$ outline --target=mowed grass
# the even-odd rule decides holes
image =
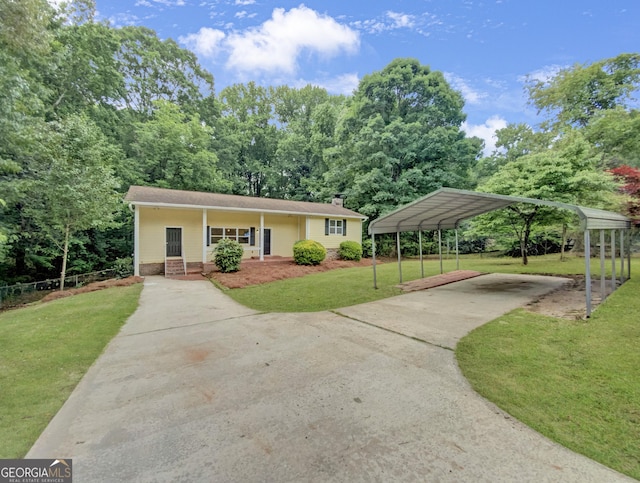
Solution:
[[[456,353],[462,371],[476,391],[518,419],[556,442],[630,476],[640,480],[640,315],[640,279],[632,278],[601,305],[588,320],[569,321],[533,314],[520,309],[512,312],[473,331],[458,343]]]
[[[381,299],[403,293],[396,286],[399,281],[399,268],[396,262],[388,261],[377,265],[377,289],[373,289],[373,271],[371,267],[361,267],[335,270],[238,289],[225,290],[227,294],[240,303],[255,310],[270,312],[309,312],[334,309]],[[519,258],[467,256],[460,259],[460,269],[474,270],[490,273],[514,273],[571,275],[584,273],[584,258],[571,257],[561,262],[558,254],[530,258],[529,265],[523,266]],[[402,274],[404,282],[421,278],[421,268],[419,260],[402,260]],[[440,274],[439,260],[430,259],[424,261],[425,276]],[[445,273],[456,269],[456,262],[452,258],[442,262]],[[591,259],[592,274],[598,275],[600,270],[600,260]],[[610,261],[606,265],[607,274],[611,271]]]
[[[70,297],[55,301],[0,313],[0,458],[20,458],[24,456],[52,418],[63,404],[82,377],[137,306],[142,284],[126,287],[118,287]]]

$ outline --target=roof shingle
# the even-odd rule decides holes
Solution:
[[[246,211],[256,211],[291,214],[302,214],[366,219],[366,217],[354,211],[338,206],[326,203],[316,203],[234,195],[215,193],[188,191],[143,186],[131,186],[125,198],[128,203],[143,205],[172,205],[184,207],[200,207],[214,209],[224,209]]]

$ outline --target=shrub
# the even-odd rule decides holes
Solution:
[[[362,245],[362,257],[365,258],[371,258],[372,256],[372,240],[369,238],[367,238],[363,240]]]
[[[317,241],[309,240],[300,240],[294,244],[293,251],[295,263],[299,265],[318,265],[326,258],[326,250],[324,246]]]
[[[346,260],[359,261],[362,257],[363,250],[361,245],[357,242],[353,241],[345,241],[340,244],[339,248],[338,253],[341,259]]]
[[[214,253],[214,262],[220,271],[221,272],[225,273],[238,271],[240,267],[240,263],[243,255],[243,249],[240,243],[235,240],[227,238],[224,238],[218,242],[217,246]]]
[[[133,259],[130,257],[126,257],[124,258],[119,258],[115,260],[112,267],[115,272],[116,278],[122,279],[133,275],[134,273]]]

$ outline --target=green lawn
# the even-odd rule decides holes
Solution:
[[[119,287],[70,297],[55,301],[0,313],[0,458],[20,458],[24,456],[52,418],[60,408],[82,377],[137,306],[142,283],[127,287]]]
[[[399,271],[397,262],[391,261],[377,266],[378,289],[373,289],[373,273],[371,267],[362,267],[347,269],[341,269],[239,289],[226,290],[227,294],[240,303],[255,310],[270,312],[309,312],[334,309],[376,300],[400,294],[401,290],[395,287],[399,279]],[[486,272],[571,275],[584,273],[584,258],[571,257],[560,263],[558,254],[531,258],[527,266],[522,265],[520,259],[471,256],[460,258],[460,269],[476,270]],[[414,280],[421,277],[420,262],[416,260],[406,260],[402,262],[403,281]],[[429,259],[424,262],[426,277],[440,273],[439,260]],[[455,260],[444,260],[444,272],[455,270],[456,266]],[[592,259],[591,265],[594,276],[599,274],[600,265],[599,260]],[[606,266],[610,272],[610,261]]]
[[[572,321],[536,315],[520,309],[512,312],[475,330],[459,342],[456,353],[462,371],[476,391],[534,429],[565,446],[630,476],[640,479],[640,317],[640,278],[632,278],[600,306],[588,321]]]

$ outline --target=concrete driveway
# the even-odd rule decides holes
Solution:
[[[608,482],[632,480],[553,443],[513,419],[473,392],[459,371],[452,350],[457,340],[470,330],[561,285],[564,280],[550,277],[487,275],[454,284],[330,312],[287,314],[258,314],[232,301],[206,281],[179,281],[147,277],[139,308],[94,364],[28,454],[29,458],[73,458],[75,482],[150,481],[229,482],[488,481],[519,481]]]

